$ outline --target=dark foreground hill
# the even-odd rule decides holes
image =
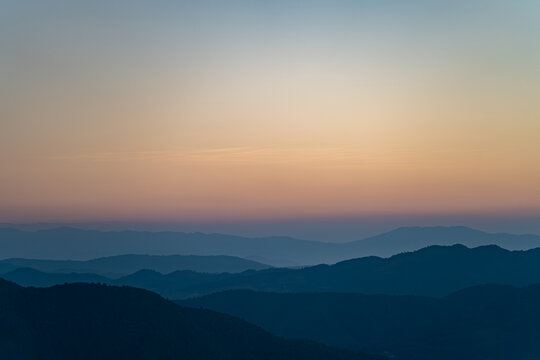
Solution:
[[[117,277],[130,274],[145,269],[166,273],[177,271],[188,270],[206,273],[221,273],[226,272],[235,273],[250,270],[257,270],[269,268],[270,266],[257,262],[232,256],[208,256],[178,255],[158,256],[130,254],[93,259],[84,261],[62,260],[47,260],[12,258],[0,261],[0,273],[18,268],[30,268],[44,272],[63,273],[93,273],[99,275]]]
[[[366,355],[336,349],[309,341],[290,341],[271,335],[260,328],[233,317],[206,310],[185,308],[167,301],[154,293],[129,287],[114,287],[92,284],[77,284],[57,286],[50,288],[23,288],[0,278],[0,358],[8,360],[41,359],[196,359],[204,360],[215,359],[289,359],[293,360],[330,359],[348,360],[357,359],[373,359]]]
[[[47,286],[68,282],[86,281],[138,287],[157,292],[168,298],[177,299],[233,289],[247,289],[272,292],[348,292],[373,294],[443,296],[455,291],[471,286],[492,283],[520,286],[540,283],[540,249],[524,251],[508,251],[495,246],[486,246],[470,249],[460,244],[448,247],[432,246],[415,252],[399,254],[389,258],[368,257],[350,260],[331,265],[321,265],[299,269],[276,268],[257,271],[248,271],[236,274],[225,273],[219,274],[208,274],[189,271],[179,271],[167,274],[144,270],[118,279],[109,279],[90,274],[48,274],[26,269],[20,269],[1,275],[5,278],[23,285]]]
[[[248,291],[229,291],[178,302],[184,305],[206,308],[234,315],[261,326],[270,332],[292,338],[307,338],[337,346],[374,353],[386,354],[391,358],[413,360],[540,360],[540,285],[518,288],[499,285],[485,285],[466,289],[442,298],[326,293],[279,294]]]
[[[369,256],[378,256],[387,257],[401,252],[417,250],[432,245],[446,245],[463,244],[469,247],[474,247],[492,244],[511,250],[522,250],[540,247],[540,236],[532,235],[492,234],[464,227],[405,227],[368,238],[346,243],[331,243],[302,240],[286,237],[250,238],[230,235],[174,232],[108,231],[83,230],[71,228],[59,228],[32,232],[0,227],[0,246],[2,258],[14,258],[68,259],[81,260],[116,255],[131,254],[169,255],[174,254],[205,255],[226,255],[254,259],[263,259],[263,263],[276,266],[309,265],[324,263],[329,264],[348,259]],[[52,271],[47,269],[39,270]]]

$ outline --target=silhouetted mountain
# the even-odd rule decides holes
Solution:
[[[476,246],[494,244],[510,250],[528,249],[540,246],[540,236],[533,235],[490,234],[463,227],[426,227],[402,228],[370,238],[346,243],[329,243],[301,240],[285,237],[249,238],[229,235],[173,232],[141,232],[137,231],[105,232],[67,228],[54,229],[31,232],[9,229],[0,229],[0,245],[3,257],[82,260],[99,257],[119,255],[128,253],[158,255],[182,254],[191,255],[225,255],[256,259],[263,258],[265,263],[277,266],[303,264],[333,263],[347,259],[365,256],[389,256],[406,251],[413,251],[431,245],[442,245],[463,244],[467,246]]]
[[[289,359],[293,360],[330,359],[369,359],[374,357],[334,348],[308,341],[292,341],[273,336],[255,326],[230,316],[206,310],[185,308],[167,301],[152,292],[127,287],[114,287],[92,284],[77,284],[57,286],[50,288],[22,288],[0,278],[0,359],[183,359],[187,360],[228,359]]]
[[[437,226],[435,227],[404,227],[372,237],[357,241],[351,242],[346,244],[347,249],[352,253],[362,252],[366,255],[374,255],[384,257],[391,256],[403,252],[408,252],[434,245],[448,246],[452,245],[461,244],[470,247],[475,247],[491,245],[496,245],[505,249],[512,250],[525,250],[540,247],[540,236],[536,235],[520,235],[500,233],[493,234],[484,232],[461,226],[449,227]]]
[[[321,265],[299,269],[276,268],[238,273],[207,274],[188,271],[179,271],[164,275],[156,272],[146,270],[113,280],[108,279],[92,280],[119,285],[126,285],[143,288],[157,292],[166,297],[176,299],[232,289],[247,289],[276,292],[353,292],[371,294],[442,296],[466,287],[489,283],[495,283],[522,286],[540,282],[540,248],[526,251],[508,251],[495,246],[486,246],[470,249],[460,244],[448,247],[432,246],[415,252],[399,254],[386,259],[375,257],[368,257],[350,260],[331,265]],[[25,278],[16,272],[5,273],[6,278],[28,285],[33,283],[32,277],[36,275],[36,282],[51,284],[42,279],[50,279],[45,275],[28,274]],[[52,279],[60,283],[69,282],[73,274],[56,274]]]
[[[4,279],[11,281],[23,286],[46,287],[60,284],[71,283],[112,283],[113,280],[99,275],[88,273],[47,273],[29,268],[19,268],[4,274],[0,275]]]
[[[540,359],[540,285],[518,288],[499,285],[485,285],[466,289],[442,298],[326,293],[311,293],[289,294],[265,293],[242,290],[224,292],[178,302],[184,305],[207,308],[236,316],[258,325],[273,333],[290,338],[307,338],[336,346],[387,355],[391,358],[413,360],[515,360]]]
[[[115,277],[131,274],[140,270],[146,269],[164,273],[182,270],[189,270],[207,273],[240,272],[251,269],[256,270],[269,268],[270,266],[261,263],[232,256],[191,256],[175,255],[163,256],[135,255],[131,254],[94,259],[85,261],[59,260],[13,259],[0,260],[0,274],[3,267],[20,268],[32,268],[44,272],[67,273],[93,273],[106,276]]]
[[[249,271],[238,274],[224,274],[205,276],[195,273],[177,272],[161,276],[148,283],[140,282],[135,274],[129,278],[128,285],[140,287],[150,286],[151,290],[156,291],[170,298],[179,298],[231,289],[247,289],[278,292],[355,292],[372,294],[416,295],[441,296],[471,286],[489,283],[495,283],[522,286],[540,282],[540,249],[524,251],[508,251],[495,246],[488,246],[469,249],[461,245],[455,245],[450,247],[432,246],[415,252],[396,255],[387,259],[371,257],[350,260],[331,265],[321,265],[299,269],[271,269],[259,271]],[[118,279],[122,283],[127,279]]]

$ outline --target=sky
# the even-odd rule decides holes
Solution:
[[[241,232],[242,224],[262,224],[258,232],[288,233],[302,228],[305,234],[338,231],[341,223],[356,224],[347,236],[358,236],[364,228],[390,227],[406,223],[467,224],[493,230],[540,233],[540,13],[540,2],[531,0],[371,0],[288,0],[106,1],[0,0],[0,222],[195,224],[238,224],[231,231]]]

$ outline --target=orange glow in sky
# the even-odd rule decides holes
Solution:
[[[10,0],[0,17],[0,222],[37,221],[269,219],[295,217],[353,216],[359,214],[537,212],[540,206],[540,6],[531,1],[499,2],[472,1],[448,11],[444,1],[432,6],[420,0],[405,8],[398,0],[384,6],[371,2],[335,1],[295,2],[277,1],[270,6],[260,2],[192,2],[117,5],[99,1],[84,5],[67,2],[46,8],[38,2],[29,7]]]

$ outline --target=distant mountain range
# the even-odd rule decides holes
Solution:
[[[285,340],[270,334],[258,327],[236,318],[206,310],[186,308],[167,301],[153,293],[135,288],[82,284],[63,285],[50,288],[24,288],[0,279],[0,358],[21,360],[32,359],[137,359],[232,360],[269,360],[273,359],[296,360],[367,360],[375,357],[349,351],[336,349],[309,341]]]
[[[177,255],[160,256],[142,255],[120,255],[83,261],[63,260],[46,260],[13,258],[0,261],[0,273],[21,268],[30,268],[44,272],[61,273],[92,273],[103,276],[118,277],[136,272],[145,269],[165,273],[184,270],[190,270],[205,273],[221,273],[226,272],[235,273],[250,270],[259,270],[271,267],[262,263],[231,256],[209,256]]]
[[[168,298],[177,299],[233,289],[247,289],[274,292],[347,292],[375,294],[442,296],[470,286],[492,283],[523,286],[540,282],[540,248],[524,251],[508,251],[495,246],[484,246],[470,249],[462,245],[432,246],[414,252],[398,254],[389,258],[370,257],[348,260],[332,265],[319,265],[300,269],[274,268],[256,271],[252,270],[234,274],[230,273],[213,274],[188,271],[178,271],[166,274],[148,270],[142,270],[130,275],[116,279],[112,279],[92,274],[71,274],[45,273],[30,269],[19,269],[0,275],[5,278],[23,285],[47,286],[69,282],[97,282],[118,285],[128,285],[154,291]]]
[[[460,360],[464,359],[485,360],[540,360],[540,285],[518,288],[499,285],[484,285],[466,289],[442,298],[326,293],[312,293],[290,294],[266,293],[243,290],[224,292],[178,302],[183,305],[206,308],[240,317],[273,333],[290,338],[306,338],[332,345],[386,355],[390,358],[398,360]]]
[[[540,235],[491,234],[464,227],[406,227],[365,239],[346,243],[330,243],[302,240],[286,237],[249,238],[230,235],[174,232],[106,231],[83,230],[63,227],[59,228],[32,232],[0,227],[0,245],[2,258],[27,258],[84,260],[126,254],[173,255],[226,255],[251,259],[275,266],[313,265],[323,263],[333,263],[348,259],[366,256],[378,256],[387,257],[401,252],[412,251],[432,245],[445,245],[462,244],[471,247],[493,244],[511,250],[520,250],[540,247]]]

